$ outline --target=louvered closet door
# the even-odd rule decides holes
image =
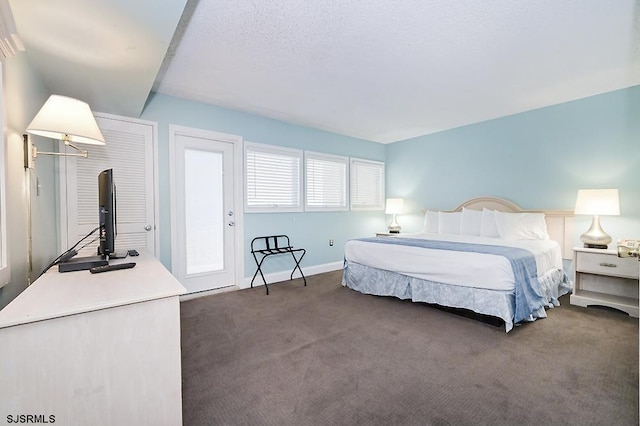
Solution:
[[[62,159],[66,172],[60,175],[66,178],[66,185],[62,185],[61,199],[66,201],[66,212],[62,209],[62,240],[63,250],[71,246],[98,226],[98,175],[103,170],[112,168],[114,181],[116,188],[116,215],[117,225],[116,252],[122,252],[131,249],[145,249],[152,254],[156,254],[156,243],[154,199],[154,124],[122,117],[106,115],[97,115],[97,121],[106,141],[106,146],[84,145],[89,152],[89,158],[76,158],[66,157]],[[94,241],[82,251],[83,255],[95,254],[98,242]]]

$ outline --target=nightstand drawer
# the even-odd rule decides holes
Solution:
[[[615,276],[631,278],[638,278],[639,274],[639,270],[638,261],[634,258],[619,258],[615,256],[605,254],[581,252],[577,255],[576,270],[580,272],[585,272],[610,276]]]

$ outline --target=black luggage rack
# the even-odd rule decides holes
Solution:
[[[262,278],[265,285],[267,296],[270,292],[265,278],[261,269],[264,260],[269,256],[290,253],[296,263],[291,273],[290,278],[292,280],[296,269],[300,271],[305,286],[307,285],[305,277],[300,266],[300,262],[306,253],[306,250],[302,248],[295,248],[291,246],[288,235],[273,235],[271,236],[263,236],[254,238],[251,243],[251,252],[257,265],[257,269],[251,281],[251,289],[255,279],[259,273]],[[299,252],[303,253],[297,259],[295,253]]]

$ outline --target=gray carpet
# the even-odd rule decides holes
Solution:
[[[567,296],[561,298],[562,306],[548,311],[548,318],[520,326],[508,334],[500,327],[423,304],[361,294],[341,286],[340,271],[309,277],[307,288],[298,280],[271,285],[269,297],[261,287],[195,299],[181,303],[182,335],[183,425],[570,425],[638,425],[638,320],[608,309],[571,307]]]

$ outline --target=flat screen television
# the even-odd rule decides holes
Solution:
[[[108,169],[99,173],[98,178],[98,208],[99,226],[86,236],[79,241],[70,249],[61,255],[48,266],[44,269],[43,273],[53,265],[58,264],[58,272],[66,272],[87,270],[95,266],[102,266],[107,265],[110,258],[116,258],[115,247],[115,241],[117,233],[116,202],[116,187],[114,183],[112,169]],[[76,247],[96,232],[99,231],[99,246],[97,252],[97,256],[79,257],[73,257],[77,254]]]
[[[108,258],[115,253],[115,241],[117,233],[116,206],[116,189],[113,178],[113,169],[108,169],[101,172],[98,177],[99,219],[99,245],[98,254],[104,258]]]

